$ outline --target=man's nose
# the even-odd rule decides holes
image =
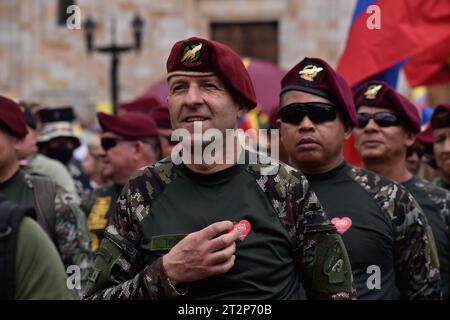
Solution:
[[[197,84],[191,84],[189,87],[189,88],[185,97],[185,104],[189,106],[195,106],[203,103],[203,99],[201,91]]]
[[[304,114],[302,119],[299,124],[299,130],[301,131],[310,130],[314,128],[314,122],[312,122],[308,115],[309,114]]]
[[[379,131],[379,127],[378,125],[372,117],[368,122],[364,128],[365,133],[366,132],[370,132]]]

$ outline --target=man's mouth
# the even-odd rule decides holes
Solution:
[[[192,116],[185,118],[184,122],[189,122],[202,121],[209,120],[208,118],[200,116]]]

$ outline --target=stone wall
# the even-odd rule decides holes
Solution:
[[[78,0],[83,19],[89,15],[97,21],[98,28],[95,34],[95,44],[100,45],[109,44],[111,21],[116,18],[118,44],[132,44],[131,22],[136,11],[145,21],[143,47],[140,53],[133,52],[122,55],[119,75],[122,101],[130,100],[140,95],[150,86],[164,76],[166,58],[174,41],[194,35],[208,37],[210,22],[279,21],[279,65],[286,69],[297,63],[303,56],[319,56],[335,65],[344,46],[355,0],[317,1],[313,0],[134,0]],[[88,55],[85,47],[84,30],[69,30],[66,26],[57,26],[57,0],[0,0],[0,92],[17,98],[37,100],[49,105],[72,104],[78,108],[91,110],[94,103],[109,99],[110,57],[96,53]]]

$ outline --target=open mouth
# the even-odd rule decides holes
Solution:
[[[209,120],[208,118],[197,116],[190,116],[192,117],[188,117],[183,121],[188,122],[202,121]]]

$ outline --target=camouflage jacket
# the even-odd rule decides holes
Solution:
[[[62,192],[57,186],[52,190],[48,189],[44,190],[37,190],[36,195],[41,198],[52,202],[45,207],[40,203],[36,203],[33,187],[39,188],[30,175],[25,174],[21,169],[8,181],[0,185],[0,191],[6,195],[13,202],[34,207],[37,211],[42,210],[53,209],[52,213],[45,212],[42,216],[37,213],[38,221],[49,234],[53,241],[66,268],[70,266],[79,266],[81,274],[81,287],[83,288],[88,273],[93,265],[93,255],[90,250],[89,237],[87,231],[85,216],[78,207],[78,201],[70,194]],[[47,224],[50,224],[50,233],[48,230]],[[77,292],[80,297],[82,289]],[[51,195],[45,194],[51,192],[55,193]]]
[[[439,299],[441,295],[439,266],[436,262],[437,254],[429,224],[422,210],[417,202],[403,186],[367,170],[352,167],[348,174],[366,190],[371,194],[381,209],[389,218],[392,223],[394,238],[394,249],[395,269],[397,286],[400,290],[402,299]]]
[[[444,189],[448,191],[450,191],[450,185],[443,181],[444,180],[440,177],[436,177],[432,182],[434,184],[439,187]]]
[[[181,295],[170,283],[163,270],[161,257],[147,265],[140,249],[143,239],[140,223],[146,216],[152,214],[152,204],[171,182],[177,179],[177,173],[170,159],[166,158],[153,165],[136,171],[124,188],[116,206],[116,211],[111,224],[106,228],[105,237],[97,254],[94,270],[90,276],[87,290],[84,295],[88,299],[159,299],[176,298]],[[267,197],[289,235],[292,247],[294,259],[308,298],[343,299],[355,298],[355,293],[352,287],[352,275],[347,253],[340,236],[325,214],[316,196],[310,189],[306,178],[296,170],[284,164],[279,165],[275,173],[267,174],[262,173],[268,165],[254,164],[245,166],[247,171]],[[339,284],[330,285],[325,276],[325,272],[339,272],[342,280]],[[330,250],[336,250],[339,254],[330,258]],[[334,268],[338,264],[344,268]]]

